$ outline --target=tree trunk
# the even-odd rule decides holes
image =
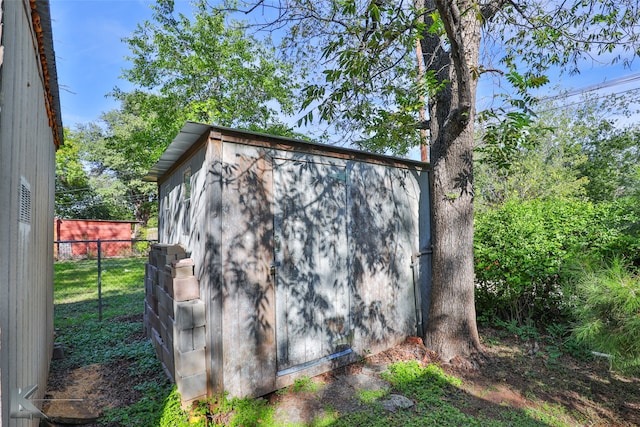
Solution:
[[[477,329],[474,296],[473,227],[473,133],[477,79],[473,70],[477,69],[481,24],[472,2],[436,0],[427,2],[438,9],[445,25],[449,42],[445,48],[439,37],[427,33],[423,39],[423,49],[427,69],[436,71],[440,81],[448,81],[446,87],[429,99],[432,178],[432,201],[433,267],[431,303],[425,339],[425,345],[439,354],[443,361],[449,361],[457,356],[465,358],[481,350]]]

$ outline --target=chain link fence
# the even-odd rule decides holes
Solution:
[[[62,288],[82,293],[86,296],[96,293],[97,303],[98,320],[102,322],[105,303],[103,297],[105,293],[112,294],[117,294],[124,288],[138,287],[144,294],[144,274],[150,248],[157,240],[132,239],[127,240],[60,240],[54,241],[55,275],[56,289]]]

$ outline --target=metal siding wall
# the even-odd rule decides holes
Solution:
[[[45,392],[53,340],[53,214],[55,149],[44,103],[44,93],[39,61],[31,32],[30,6],[27,1],[4,1],[3,5],[4,13],[3,44],[5,48],[0,93],[1,106],[0,121],[0,195],[3,202],[0,210],[3,220],[0,227],[3,243],[0,248],[0,326],[2,333],[0,356],[0,373],[2,380],[2,394],[5,403],[2,408],[2,425],[37,425],[38,420],[9,420],[8,396],[12,388],[39,385],[35,398],[41,398]],[[31,192],[31,218],[29,226],[19,221],[21,177],[28,182]]]

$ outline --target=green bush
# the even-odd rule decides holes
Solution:
[[[600,269],[594,268],[586,269],[576,286],[577,301],[575,305],[576,326],[574,330],[574,334],[578,341],[590,346],[593,350],[613,356],[611,360],[613,367],[625,373],[640,373],[640,277],[637,270],[624,263],[619,258],[613,260],[609,266]]]
[[[636,197],[626,197],[609,202],[605,202],[595,205],[594,218],[589,225],[589,254],[592,261],[612,260],[616,258],[622,258],[640,267],[640,200]]]
[[[640,251],[640,212],[637,199],[630,198],[595,204],[587,201],[564,199],[509,200],[498,208],[476,213],[475,249],[476,299],[478,315],[486,319],[514,320],[521,325],[532,319],[538,325],[561,321],[572,314],[573,289],[570,285],[575,273],[573,266],[586,262],[590,263],[622,257],[638,264]]]
[[[593,218],[594,206],[587,202],[564,200],[510,200],[499,208],[477,214],[475,224],[475,269],[477,285],[476,300],[479,315],[524,323],[530,319],[547,322],[557,318],[561,315],[563,294],[561,286],[568,263],[588,242],[588,227]]]

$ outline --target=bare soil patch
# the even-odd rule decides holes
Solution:
[[[598,426],[640,426],[640,378],[625,378],[612,373],[606,360],[579,361],[565,354],[549,356],[552,352],[539,342],[537,351],[532,353],[530,343],[523,343],[516,337],[505,332],[485,328],[480,331],[487,349],[485,356],[475,369],[470,363],[441,364],[445,371],[462,379],[461,389],[445,398],[467,414],[488,416],[506,406],[518,409],[537,409],[552,406],[560,407],[568,424]],[[439,363],[437,356],[424,347],[420,339],[410,339],[403,344],[387,351],[370,357],[363,362],[350,365],[314,378],[320,385],[317,391],[274,393],[264,397],[278,407],[277,416],[284,421],[305,422],[322,415],[329,408],[344,413],[363,410],[363,405],[357,398],[357,387],[345,378],[363,374],[378,378],[379,372],[390,363],[408,360],[417,360],[423,363]],[[71,398],[80,393],[88,397],[87,406],[97,411],[131,405],[140,399],[140,393],[134,389],[142,380],[131,373],[127,359],[106,365],[93,365],[62,371],[52,370],[49,383],[48,397]],[[105,426],[97,420],[90,426]]]

